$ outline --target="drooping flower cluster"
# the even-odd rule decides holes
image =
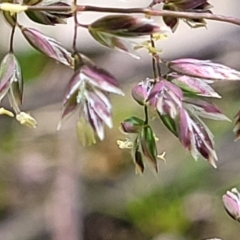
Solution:
[[[156,172],[158,172],[158,167],[157,160],[160,159],[165,161],[164,157],[166,152],[158,156],[157,143],[157,139],[155,135],[151,126],[149,125],[147,115],[145,120],[135,116],[127,118],[121,123],[121,127],[124,133],[133,135],[133,140],[131,140],[132,143],[130,147],[127,146],[126,148],[132,148],[132,155],[136,168],[136,173],[143,173],[145,168],[144,159],[147,159],[151,164]],[[139,104],[144,106],[146,104],[149,95],[154,86],[154,81],[151,79],[147,79],[141,82],[132,89],[132,96]],[[129,142],[128,138],[126,142]]]
[[[85,65],[76,70],[69,83],[64,99],[63,106],[62,119],[66,118],[76,111],[78,109],[80,109],[80,119],[84,120],[84,123],[88,124],[92,129],[96,133],[100,140],[103,140],[104,136],[104,122],[108,127],[112,128],[111,111],[111,104],[108,98],[107,93],[114,93],[124,95],[122,91],[120,90],[117,82],[115,78],[106,71],[95,66]],[[86,140],[83,136],[83,144],[87,143],[89,136],[86,135]],[[91,132],[91,137],[93,141],[91,142],[95,142]],[[60,121],[59,128],[62,126]]]
[[[79,134],[83,144],[90,144],[91,142],[95,142],[94,134],[96,134],[101,141],[104,137],[104,122],[108,127],[112,128],[111,111],[111,105],[107,96],[108,93],[114,93],[122,95],[124,93],[120,90],[116,80],[113,76],[104,70],[97,67],[87,59],[82,56],[80,58],[80,67],[76,67],[76,62],[73,63],[75,71],[69,83],[63,104],[63,109],[62,118],[66,118],[78,108],[80,108],[80,120],[78,123],[78,128],[84,130],[83,125],[88,125],[86,134]],[[144,19],[121,15],[102,17],[91,24],[88,29],[90,33],[97,41],[106,46],[112,48],[117,48],[128,53],[128,48],[125,48],[124,41],[122,38],[143,36],[162,31],[160,27],[147,19],[143,18]],[[52,41],[51,46],[44,44],[46,48],[41,47],[41,51],[56,59],[56,55],[66,56],[66,55],[61,48]],[[60,54],[53,55],[49,54],[57,50]],[[35,45],[36,41],[30,41],[31,45]],[[60,122],[59,127],[62,126]]]
[[[240,72],[220,64],[214,63],[210,61],[205,61],[194,59],[179,59],[165,63],[171,71],[162,78],[158,79],[147,79],[141,82],[137,85],[133,87],[132,94],[133,98],[140,104],[155,110],[166,127],[176,136],[177,136],[184,147],[189,150],[194,158],[198,159],[199,155],[205,159],[214,167],[216,167],[217,156],[214,148],[213,135],[201,119],[206,118],[216,120],[229,120],[220,110],[217,106],[204,98],[220,98],[220,95],[209,85],[215,80],[240,80]],[[131,129],[124,128],[125,132],[132,133]],[[123,122],[126,126],[126,121]]]

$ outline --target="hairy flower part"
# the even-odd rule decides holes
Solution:
[[[66,50],[63,46],[54,39],[47,36],[43,34],[37,30],[32,28],[21,27],[21,30],[24,36],[29,43],[32,47],[58,62],[73,68],[74,63],[70,52]]]
[[[187,108],[190,113],[191,111],[191,114],[196,115],[200,117],[206,118],[214,120],[228,121],[232,121],[224,115],[216,105],[200,99],[188,98],[189,99],[184,99],[184,106],[186,110]]]
[[[182,11],[201,12],[207,12],[212,13],[209,9],[213,6],[209,4],[207,0],[163,0],[164,4],[163,9],[165,10],[178,11]],[[173,32],[175,31],[179,23],[179,19],[174,17],[168,16],[165,17],[163,17],[165,24],[171,28]],[[184,19],[185,22],[189,25],[194,28],[199,27],[206,26],[206,22],[202,19]]]
[[[134,57],[139,58],[135,53],[134,48],[130,42],[122,38],[132,37],[130,38],[136,37],[147,36],[151,34],[158,33],[165,33],[169,31],[169,29],[165,27],[161,27],[153,22],[153,20],[145,18],[139,18],[131,16],[123,15],[110,15],[101,18],[92,23],[89,27],[89,32],[96,41],[105,46],[113,49],[115,48],[119,50],[127,53]]]
[[[122,95],[124,94],[119,88],[116,79],[104,70],[93,66],[89,66],[85,65],[75,72],[68,85],[63,104],[62,119],[66,118],[73,114],[76,110],[80,108],[80,118],[85,119],[85,120],[80,122],[86,122],[80,126],[80,128],[87,123],[93,130],[99,138],[100,140],[104,140],[104,123],[110,128],[112,127],[112,123],[111,114],[112,107],[107,95],[108,92],[116,93]],[[61,121],[58,126],[58,130],[61,126]],[[82,142],[86,143],[87,139]]]
[[[193,77],[185,75],[181,75],[176,73],[172,73],[167,76],[167,77],[170,81],[179,87],[183,91],[184,95],[189,96],[198,96],[214,98],[221,98],[221,96],[209,85],[209,81],[207,81],[203,79]]]
[[[16,113],[20,112],[19,107],[19,106],[22,102],[23,88],[23,82],[22,77],[21,68],[17,59],[14,55],[13,53],[8,53],[3,59],[0,65],[0,102],[7,94],[10,104]]]
[[[208,60],[202,60],[186,58],[187,59],[178,59],[173,61],[167,62],[167,66],[172,70],[178,73],[189,76],[199,78],[213,80],[240,80],[240,72],[234,69],[228,67],[224,65],[216,63],[214,63]]]
[[[141,105],[145,105],[148,98],[150,92],[154,84],[154,80],[152,79],[147,78],[136,85],[132,88],[132,96],[136,102],[140,104]]]
[[[186,110],[182,108],[180,111],[179,118],[179,129],[178,131],[179,139],[182,144],[186,149],[190,151],[193,157],[197,160],[199,155],[200,155],[205,159],[215,168],[217,167],[215,162],[218,160],[217,157],[216,153],[214,149],[213,136],[209,129],[207,128],[205,124],[204,124],[198,119],[190,117]]]
[[[223,195],[222,199],[225,209],[230,216],[235,220],[239,221],[240,223],[240,195],[239,191],[235,188],[234,188],[230,190],[232,191],[227,191],[226,194]]]
[[[165,80],[160,80],[162,81],[157,82],[152,88],[147,100],[150,106],[157,110],[158,111],[160,115],[167,115],[171,117],[173,119],[175,119],[179,112],[179,110],[182,106],[183,95],[181,89],[179,88],[175,85]]]

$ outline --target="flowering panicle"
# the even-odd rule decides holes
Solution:
[[[217,106],[203,99],[203,97],[212,98],[222,98],[210,85],[214,80],[222,79],[227,80],[237,80],[240,76],[238,71],[219,64],[213,63],[209,61],[203,61],[195,59],[181,59],[167,62],[170,72],[163,78],[159,78],[157,82],[152,79],[147,79],[141,82],[137,85],[133,87],[132,94],[133,98],[141,105],[146,107],[150,107],[155,110],[166,127],[176,136],[177,136],[184,147],[191,152],[192,156],[197,160],[200,155],[205,159],[214,167],[216,167],[217,156],[214,148],[213,135],[200,118],[206,118],[216,120],[229,120],[220,110]]]
[[[214,147],[213,136],[201,118],[217,120],[229,120],[220,110],[220,109],[205,98],[222,98],[209,84],[217,80],[240,80],[240,72],[236,70],[212,61],[187,58],[177,59],[170,61],[161,60],[158,55],[159,51],[156,47],[155,41],[163,38],[165,33],[177,28],[180,18],[192,27],[207,26],[204,18],[209,19],[230,22],[239,25],[238,20],[217,15],[213,15],[210,10],[211,6],[208,0],[152,0],[148,8],[140,8],[121,10],[113,8],[109,11],[114,13],[121,12],[126,15],[110,15],[102,17],[89,24],[78,23],[77,13],[87,11],[101,12],[107,10],[104,8],[79,5],[74,1],[72,6],[60,0],[18,0],[0,2],[0,10],[12,29],[10,40],[10,51],[3,59],[0,65],[0,102],[7,94],[11,106],[15,112],[16,118],[20,123],[30,127],[36,127],[36,120],[28,114],[20,111],[23,95],[23,85],[21,68],[13,52],[15,29],[19,28],[27,41],[33,48],[58,62],[75,70],[69,82],[64,99],[61,120],[66,119],[80,108],[80,114],[77,126],[79,139],[86,145],[96,142],[95,134],[100,140],[104,140],[104,124],[112,128],[112,107],[108,95],[112,93],[123,95],[115,78],[103,69],[96,67],[92,61],[77,51],[77,27],[84,27],[97,42],[109,48],[119,50],[136,57],[134,50],[141,48],[146,48],[152,57],[153,73],[154,77],[140,82],[132,90],[132,96],[144,109],[145,120],[133,116],[125,119],[121,125],[124,132],[135,136],[132,143],[119,144],[123,147],[132,148],[134,161],[139,172],[144,172],[146,158],[158,172],[157,159],[163,157],[157,155],[157,141],[152,128],[149,123],[149,108],[153,109],[167,128],[177,137],[185,148],[190,151],[196,160],[200,155],[216,168],[217,157]],[[18,13],[25,12],[28,18],[37,23],[48,25],[64,24],[67,18],[74,16],[74,32],[71,52],[62,46],[59,42],[35,29],[22,26],[19,21]],[[240,113],[238,111],[236,124],[234,130],[237,140],[240,135]],[[129,39],[134,38],[145,37],[149,39],[133,47]],[[167,26],[161,26],[152,20],[151,16],[163,16],[163,20]],[[0,114],[5,114],[13,117],[13,113],[1,107]],[[161,4],[164,11],[152,9],[155,4]],[[170,70],[164,75],[161,68],[162,63]],[[145,17],[134,16],[129,13],[138,13],[145,14]],[[58,128],[62,127],[60,121]]]
[[[116,79],[106,71],[95,66],[84,65],[80,69],[76,70],[69,83],[68,86],[63,103],[62,119],[66,118],[72,114],[78,109],[80,108],[80,119],[85,119],[78,122],[78,127],[81,128],[80,122],[84,123],[84,125],[88,124],[96,134],[100,140],[104,140],[104,122],[108,127],[112,128],[111,111],[112,109],[111,104],[107,96],[108,93],[114,93],[124,95],[122,91],[119,88]],[[86,136],[87,137],[93,138],[88,130]],[[82,137],[80,139],[84,139],[83,143],[89,141]],[[58,129],[62,126],[60,121]]]

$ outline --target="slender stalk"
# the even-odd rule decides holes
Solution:
[[[14,24],[12,28],[11,34],[10,37],[10,47],[9,51],[12,52],[13,52],[13,48],[14,36],[16,28],[16,24]]]
[[[202,13],[188,12],[176,11],[164,10],[160,10],[145,8],[119,8],[103,7],[99,7],[87,5],[78,5],[77,8],[77,12],[98,12],[113,13],[134,14],[138,13],[139,14],[146,14],[152,16],[169,16],[177,18],[181,18],[202,19],[212,20],[229,23],[234,24],[240,26],[240,19],[238,18],[221,15],[209,13]],[[71,11],[73,10],[71,6],[46,6],[36,5],[34,6],[28,6],[28,11]]]
[[[87,24],[83,24],[78,22],[78,26],[81,27],[88,29],[89,27],[89,25]]]
[[[154,77],[154,81],[157,82],[159,77],[161,77],[161,71],[159,62],[159,58],[157,54],[154,52],[152,52],[152,64]],[[150,37],[150,41],[152,49],[155,49],[155,44],[154,37],[151,33]],[[149,5],[149,9],[153,9],[151,8],[156,4],[158,3],[156,2],[163,2],[160,0],[161,1],[153,0],[151,4]],[[148,18],[150,18],[152,17],[147,15]]]
[[[78,26],[77,11],[77,0],[74,0],[73,2],[74,10],[73,14],[74,24],[74,29],[73,42],[72,47],[74,55],[76,53],[77,53],[76,43],[77,39]]]
[[[152,55],[152,66],[153,72],[154,80],[156,83],[158,76],[158,74],[156,70],[156,60]]]
[[[148,108],[145,104],[144,106],[144,110],[145,118],[145,122],[143,123],[148,124]]]
[[[83,64],[83,62],[82,58],[80,54],[78,54],[77,45],[77,40],[78,28],[79,26],[84,27],[89,27],[86,25],[81,24],[78,22],[77,13],[78,15],[77,8],[77,0],[74,0],[73,3],[72,7],[73,11],[74,26],[74,30],[73,39],[72,48],[73,52],[72,53],[74,57],[75,61],[74,62],[74,69],[76,70],[80,68]]]
[[[160,59],[158,55],[159,54],[153,53],[152,54],[152,62],[153,68],[154,78],[156,82],[158,78],[162,76],[162,74],[160,64]],[[150,39],[152,48],[155,49],[155,44],[154,39],[152,34],[150,37]]]

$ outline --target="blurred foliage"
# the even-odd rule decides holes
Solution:
[[[19,61],[22,68],[23,78],[25,83],[31,82],[41,73],[44,68],[48,63],[50,61],[49,58],[42,54],[35,51],[27,51],[27,52],[18,56]]]

